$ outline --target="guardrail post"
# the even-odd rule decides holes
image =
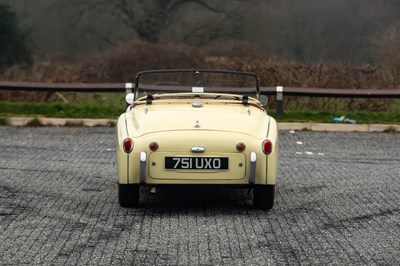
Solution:
[[[276,89],[276,113],[278,117],[283,116],[283,87],[281,86],[277,86]]]
[[[131,83],[125,83],[125,85],[126,95],[130,93],[132,93],[133,84]]]
[[[125,83],[125,93],[126,91],[125,97],[130,93],[134,92],[132,91],[133,85],[132,83]],[[130,105],[127,101],[126,103],[127,107]]]

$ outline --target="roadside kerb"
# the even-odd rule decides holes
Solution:
[[[284,131],[296,130],[297,131],[317,131],[321,132],[325,131],[330,132],[383,132],[387,131],[394,132],[392,131],[400,132],[400,125],[382,124],[347,124],[325,123],[313,123],[279,122],[278,124],[279,130]]]
[[[76,118],[43,118],[21,117],[15,117],[13,118],[8,118],[6,123],[12,126],[28,126],[33,120],[37,119],[40,123],[40,125],[47,126],[83,126],[87,127],[106,126],[111,126],[115,125],[116,121],[115,119],[98,119]]]
[[[387,131],[394,132],[400,132],[400,125],[382,124],[345,124],[323,123],[314,123],[308,122],[304,123],[296,122],[278,122],[279,131],[289,131],[293,130],[298,131],[306,131],[349,132],[383,132]],[[98,119],[76,118],[43,118],[21,117],[15,117],[11,118],[7,118],[7,124],[13,126],[28,126],[36,118],[42,126],[74,126],[95,127],[99,126],[108,127],[116,125],[116,119]]]

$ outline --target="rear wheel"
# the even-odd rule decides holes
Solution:
[[[118,184],[118,191],[119,203],[121,207],[137,207],[139,204],[139,184]]]
[[[253,207],[257,209],[268,210],[272,209],[272,208],[274,204],[274,195],[275,185],[256,185],[254,186],[253,199]]]

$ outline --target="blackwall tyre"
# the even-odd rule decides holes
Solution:
[[[137,207],[139,204],[139,188],[140,188],[139,184],[118,184],[118,193],[119,203],[121,207]]]
[[[254,187],[253,196],[253,204],[254,208],[264,210],[269,210],[273,208],[274,202],[274,197],[275,185],[257,185]]]

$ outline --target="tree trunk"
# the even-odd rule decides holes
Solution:
[[[161,38],[161,32],[165,27],[168,21],[168,6],[171,0],[147,0],[143,1],[143,5],[144,17],[136,23],[134,27],[138,34],[140,39],[147,42],[154,43],[158,43]]]

